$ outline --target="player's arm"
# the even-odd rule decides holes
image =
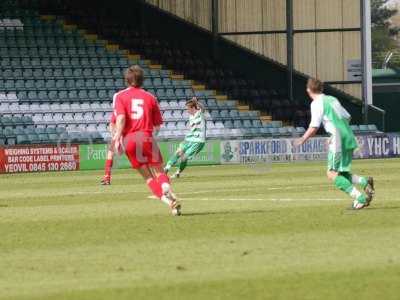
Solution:
[[[113,138],[113,142],[114,148],[117,153],[121,153],[122,139],[122,133],[125,126],[126,115],[125,108],[121,100],[117,98],[116,98],[114,102],[114,112],[116,116],[115,129],[114,135]]]
[[[321,125],[323,117],[323,105],[322,101],[318,101],[320,102],[312,102],[311,107],[311,121],[308,129],[301,138],[297,139],[294,143],[295,146],[299,146],[303,144],[310,138],[316,135],[316,134],[318,130]]]
[[[153,98],[154,102],[152,113],[153,126],[155,131],[157,132],[159,131],[161,126],[163,123],[162,115],[161,113],[157,99]]]
[[[121,154],[123,149],[122,148],[122,132],[125,126],[125,115],[119,114],[121,115],[117,115],[115,129],[115,133],[113,139],[114,151],[119,154]]]
[[[319,128],[317,127],[309,127],[307,131],[305,132],[303,136],[295,141],[295,146],[299,146],[303,144],[310,138],[316,135],[317,132]]]

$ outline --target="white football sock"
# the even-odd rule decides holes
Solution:
[[[355,199],[357,200],[359,196],[361,196],[362,195],[360,191],[357,190],[357,188],[353,187],[350,193],[350,196]]]
[[[352,177],[352,183],[355,184],[359,184],[363,183],[360,181],[362,181],[360,176],[356,175],[353,174]]]

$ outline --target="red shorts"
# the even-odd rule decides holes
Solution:
[[[135,170],[144,166],[162,166],[163,162],[162,156],[156,141],[153,138],[151,134],[140,132],[130,133],[124,137],[124,142],[125,152],[132,166]]]

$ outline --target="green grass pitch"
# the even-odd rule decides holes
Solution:
[[[369,208],[359,211],[350,210],[350,201],[346,195],[334,189],[325,176],[324,162],[275,164],[268,170],[246,166],[219,166],[189,167],[180,180],[174,180],[174,187],[183,204],[183,217],[172,217],[166,207],[155,199],[148,199],[149,193],[141,178],[131,170],[114,171],[112,186],[99,186],[102,171],[88,171],[57,173],[0,175],[0,299],[96,299],[371,299],[400,299],[400,159],[355,161],[353,167],[354,173],[374,175],[377,189],[376,198]]]

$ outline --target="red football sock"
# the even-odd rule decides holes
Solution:
[[[157,198],[161,198],[162,194],[163,194],[162,191],[160,183],[155,179],[153,178],[147,180],[147,184],[150,189],[152,192]]]
[[[113,164],[113,160],[111,159],[107,159],[105,163],[105,175],[107,176],[111,176],[111,171]]]
[[[166,173],[163,173],[159,174],[158,178],[157,178],[161,186],[163,183],[167,183],[170,184],[170,180],[168,176],[169,175],[164,174]]]

